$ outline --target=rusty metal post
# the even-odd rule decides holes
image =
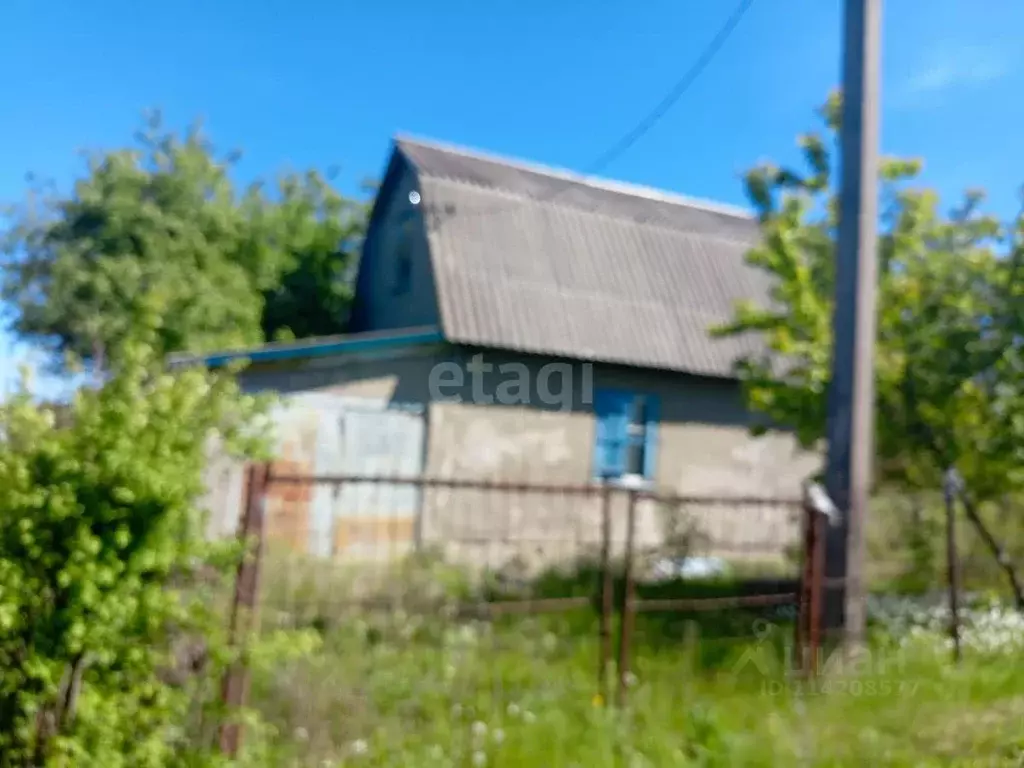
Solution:
[[[627,524],[623,574],[624,579],[621,608],[618,669],[618,692],[617,702],[620,707],[625,705],[627,696],[628,680],[630,673],[630,654],[636,607],[634,565],[636,501],[638,496],[635,490],[628,490]]]
[[[796,625],[796,646],[798,670],[803,675],[817,675],[821,643],[822,597],[825,567],[825,515],[806,504],[805,511],[803,564],[799,594],[798,618]]]
[[[612,617],[614,610],[614,584],[611,560],[612,527],[611,522],[611,489],[606,483],[602,489],[601,500],[602,512],[601,525],[600,582],[599,586],[600,608],[600,651],[598,689],[604,703],[609,701],[608,680],[608,670],[611,662],[612,650]]]
[[[810,555],[813,550],[813,512],[810,506],[805,503],[803,507],[802,528],[802,543],[800,565],[800,573],[798,589],[797,615],[794,631],[794,672],[800,675],[806,674],[808,622],[808,614],[810,602],[811,565],[812,559]]]
[[[810,584],[809,588],[808,633],[808,650],[810,654],[810,673],[815,676],[819,673],[824,602],[824,587],[826,563],[826,516],[820,512],[814,511],[812,518],[812,538]]]
[[[959,609],[960,573],[956,536],[955,504],[958,491],[959,479],[954,469],[949,468],[944,479],[944,493],[946,512],[947,563],[950,617],[949,631],[951,637],[954,662],[959,663],[962,656]]]
[[[251,464],[248,472],[245,510],[242,517],[239,535],[245,546],[245,552],[238,566],[229,625],[229,642],[232,648],[239,650],[239,657],[231,666],[225,676],[222,689],[222,699],[229,716],[245,705],[249,683],[248,671],[244,657],[248,634],[255,626],[264,533],[264,506],[267,487],[270,481],[270,473],[268,464]],[[242,741],[241,725],[237,723],[224,723],[220,730],[220,749],[226,755],[233,757],[237,755]]]

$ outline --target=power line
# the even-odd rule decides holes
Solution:
[[[693,64],[674,85],[662,100],[640,121],[616,143],[597,158],[586,173],[593,175],[601,171],[630,148],[659,122],[678,101],[701,75],[722,48],[752,5],[755,0],[742,0]]]
[[[585,171],[583,175],[596,175],[629,149],[656,125],[663,118],[704,72],[723,47],[753,4],[754,0],[741,0],[722,26],[694,62],[656,106],[614,144],[602,153]],[[538,198],[538,202],[549,202],[573,186],[574,181],[570,181],[550,194]],[[497,213],[509,209],[503,207],[474,211],[470,215]]]

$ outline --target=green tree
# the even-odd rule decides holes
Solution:
[[[970,191],[957,209],[942,215],[936,193],[912,185],[921,163],[912,160],[886,159],[881,166],[882,219],[879,240],[878,344],[875,357],[876,393],[876,480],[887,485],[915,489],[937,489],[948,466],[960,470],[974,499],[991,500],[1022,489],[1024,477],[1024,282],[1019,277],[1024,255],[1024,217],[1005,225],[981,212],[982,194]],[[771,306],[742,305],[729,325],[714,330],[721,335],[761,332],[767,343],[764,354],[741,361],[739,368],[749,404],[775,422],[793,428],[804,446],[820,445],[825,429],[826,395],[830,372],[837,203],[832,175],[840,109],[839,96],[833,96],[821,111],[827,131],[800,137],[807,170],[762,165],[748,173],[745,186],[761,220],[762,242],[747,255],[748,262],[775,278]]]
[[[194,502],[201,492],[206,440],[218,436],[237,455],[251,455],[261,449],[262,438],[251,426],[261,403],[239,394],[232,378],[195,369],[170,374],[154,368],[152,352],[134,343],[126,346],[111,379],[100,389],[82,388],[57,423],[51,410],[37,407],[26,393],[0,406],[0,684],[0,766],[162,766],[213,755],[188,738],[185,729],[190,707],[217,694],[204,688],[224,660],[223,617],[214,614],[211,596],[221,585],[235,548],[205,541],[203,515]],[[187,638],[202,638],[207,675],[198,676],[176,674],[176,651]]]
[[[281,259],[279,273],[271,285],[262,291],[261,332],[266,340],[320,336],[342,332],[348,316],[354,292],[355,269],[371,206],[342,197],[315,171],[301,176],[289,174],[279,182],[279,202],[263,209],[264,240],[275,248]]]
[[[143,315],[155,309],[159,318],[156,346],[159,353],[254,345],[271,338],[336,333],[344,329],[351,293],[351,279],[366,218],[366,204],[343,197],[317,172],[284,175],[270,191],[258,182],[240,191],[230,177],[238,155],[220,156],[197,128],[180,135],[163,130],[158,117],[151,120],[132,147],[94,155],[70,195],[60,195],[42,188],[33,190],[25,204],[17,208],[4,241],[0,296],[14,308],[13,330],[52,351],[58,365],[68,356],[92,362],[109,362],[137,329]]]

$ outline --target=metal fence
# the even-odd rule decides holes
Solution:
[[[249,467],[240,532],[252,549],[239,568],[231,619],[232,635],[239,643],[253,631],[312,626],[324,629],[401,615],[410,636],[424,624],[409,621],[410,615],[455,628],[473,622],[489,625],[519,617],[587,615],[593,618],[593,680],[600,701],[626,703],[641,617],[655,615],[699,616],[730,611],[790,610],[800,659],[816,658],[823,566],[821,519],[793,499],[696,497],[614,485],[562,485],[451,478],[299,475],[281,463]],[[224,681],[224,699],[229,706],[240,706],[248,692],[247,670],[240,664]],[[678,587],[725,569],[735,576],[728,590],[687,592]],[[237,725],[222,731],[222,748],[233,754],[240,738]],[[752,613],[741,624],[752,634]]]

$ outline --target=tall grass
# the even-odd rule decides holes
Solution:
[[[951,665],[939,632],[917,631],[904,643],[882,632],[865,662],[830,665],[814,686],[790,676],[786,650],[793,626],[786,611],[638,616],[625,707],[603,698],[606,688],[598,678],[599,654],[598,615],[591,607],[557,615],[482,619],[459,608],[494,596],[499,581],[471,577],[430,557],[417,557],[368,574],[324,567],[305,561],[268,559],[264,592],[263,633],[253,649],[251,702],[260,719],[248,732],[249,759],[255,764],[278,766],[724,766],[894,766],[967,765],[972,755],[985,757],[984,765],[1019,765],[1024,756],[1024,669],[1000,647],[969,653],[961,667]],[[529,587],[532,592],[589,594],[596,575],[584,568],[578,574],[550,574]],[[737,586],[716,582],[647,587],[679,594],[719,594]]]

